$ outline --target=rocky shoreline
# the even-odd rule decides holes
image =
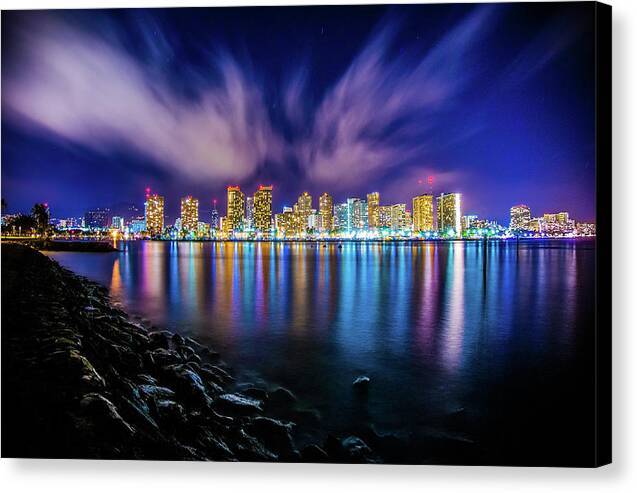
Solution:
[[[99,253],[112,252],[116,252],[119,250],[114,247],[112,241],[94,240],[87,240],[83,241],[79,240],[62,240],[40,239],[35,239],[31,240],[24,240],[20,242],[38,250],[47,251],[91,252]]]
[[[370,430],[356,435],[338,436],[328,435],[323,442],[298,448],[293,437],[296,397],[285,388],[266,389],[255,385],[236,386],[230,370],[221,361],[216,352],[192,339],[165,331],[149,331],[111,304],[106,288],[74,274],[32,248],[23,245],[2,243],[2,449],[4,457],[33,457],[178,460],[333,462],[357,463],[395,461],[412,462],[397,455],[406,452],[392,437],[383,437]]]

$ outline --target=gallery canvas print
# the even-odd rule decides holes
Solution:
[[[611,462],[610,381],[611,7],[595,2],[237,7],[2,11],[2,240],[1,245],[2,457],[45,458],[518,466],[597,467]]]

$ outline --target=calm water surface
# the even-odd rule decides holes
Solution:
[[[479,443],[489,458],[532,461],[538,452],[558,457],[579,457],[588,452],[592,422],[592,343],[593,339],[595,246],[593,241],[560,240],[556,241],[491,242],[485,251],[481,243],[345,243],[340,250],[335,244],[293,243],[121,242],[121,252],[109,254],[59,252],[49,254],[73,271],[105,284],[127,311],[149,319],[152,323],[207,342],[246,380],[262,379],[289,387],[307,404],[319,410],[326,430],[351,429],[364,420],[387,432],[438,434]],[[363,399],[352,391],[352,379],[363,374],[373,379],[368,397]]]

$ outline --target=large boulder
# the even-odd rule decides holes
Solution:
[[[267,417],[259,416],[251,420],[245,427],[246,431],[251,435],[261,440],[268,449],[276,453],[282,459],[289,459],[293,457],[296,452],[291,434],[291,431],[293,427],[293,423],[287,423]]]
[[[211,399],[207,393],[205,386],[200,376],[187,366],[182,364],[176,364],[162,368],[161,374],[161,378],[169,384],[171,388],[175,390],[176,394],[191,403],[201,406],[206,406],[210,404]]]

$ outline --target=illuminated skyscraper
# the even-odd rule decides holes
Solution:
[[[368,193],[367,196],[368,224],[369,228],[376,228],[380,227],[380,201],[378,192]]]
[[[349,231],[349,212],[348,203],[342,203],[334,206],[334,229],[340,233],[345,233]]]
[[[198,199],[196,199],[191,196],[188,196],[181,199],[181,212],[180,216],[181,222],[181,228],[190,233],[196,233],[198,230],[199,215],[198,217]]]
[[[328,232],[332,230],[334,225],[333,214],[333,198],[326,192],[320,196],[319,201],[320,226],[320,230]]]
[[[457,193],[442,193],[437,199],[438,230],[447,236],[460,237],[462,232],[461,223],[461,194]]]
[[[424,194],[413,198],[412,202],[413,212],[413,223],[414,231],[417,232],[434,231],[433,195]]]
[[[406,204],[395,204],[391,206],[391,229],[395,231],[403,230],[407,227]]]
[[[154,194],[152,195],[148,194],[145,204],[145,213],[146,231],[151,236],[161,235],[164,228],[164,197]]]
[[[246,201],[246,227],[251,230],[254,226],[254,205],[255,201],[254,197],[247,196]]]
[[[404,228],[402,229],[408,230],[413,232],[413,217],[412,212],[407,210],[405,213]]]
[[[216,205],[216,200],[214,200],[213,203],[213,208],[211,212],[211,221],[210,225],[212,230],[219,230],[220,228],[220,220],[218,211]]]
[[[385,205],[383,206],[379,206],[379,227],[391,228],[392,218],[392,205]]]
[[[350,231],[366,230],[368,226],[368,205],[366,201],[359,198],[348,198],[348,206],[349,222],[348,226]]]
[[[263,233],[270,232],[272,220],[272,195],[273,187],[260,185],[254,196],[254,219],[253,223],[256,230]]]
[[[296,206],[295,211],[298,215],[301,232],[305,232],[308,228],[308,218],[311,213],[312,209],[312,199],[311,195],[307,192],[303,192],[299,197]]]
[[[299,235],[300,231],[300,222],[299,224],[300,217],[298,213],[293,209],[289,207],[284,207],[283,212],[275,215],[275,225],[277,232],[277,234],[286,237],[295,237]]]
[[[510,229],[515,230],[528,230],[530,225],[531,219],[531,211],[529,207],[523,204],[519,204],[510,208]]]
[[[245,196],[238,186],[227,186],[227,212],[224,230],[229,233],[242,230],[245,217]]]

